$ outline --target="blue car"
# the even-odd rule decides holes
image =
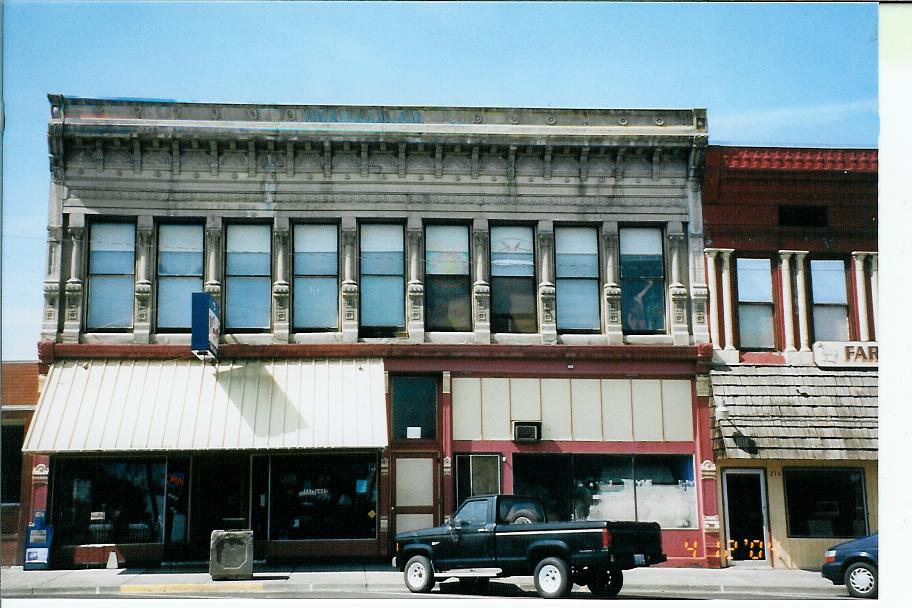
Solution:
[[[830,548],[825,554],[825,561],[821,570],[822,576],[836,584],[845,584],[850,595],[861,598],[876,598],[878,593],[878,534],[869,536],[842,543]]]

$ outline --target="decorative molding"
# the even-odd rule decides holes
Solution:
[[[32,483],[36,485],[47,485],[49,477],[49,468],[47,464],[43,463],[38,463],[32,470],[31,474],[32,478]]]
[[[707,459],[702,462],[700,466],[700,475],[702,480],[713,480],[717,478],[717,467],[715,463]]]

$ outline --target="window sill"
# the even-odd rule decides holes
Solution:
[[[275,337],[273,333],[267,331],[263,333],[224,333],[221,339],[222,344],[252,344],[256,345],[265,344],[271,344],[275,343]]]
[[[164,344],[187,345],[191,344],[191,335],[188,331],[187,333],[157,333],[152,335],[151,342],[157,344]]]
[[[673,336],[662,334],[658,335],[624,335],[624,342],[627,344],[662,345],[674,345],[674,340]]]
[[[342,332],[301,332],[292,334],[292,341],[297,344],[309,344],[332,343],[342,343]]]
[[[448,344],[475,344],[475,336],[474,332],[436,332],[425,332],[425,341],[429,343]]]
[[[115,333],[87,332],[80,335],[79,342],[87,344],[132,344],[134,341],[134,334],[132,330]]]
[[[495,333],[491,335],[491,342],[494,344],[542,344],[542,335],[538,333]]]
[[[608,343],[608,337],[603,334],[571,334],[573,333],[563,334],[559,333],[558,338],[559,342],[569,345],[603,345]]]

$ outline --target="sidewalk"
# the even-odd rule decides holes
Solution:
[[[339,591],[378,592],[405,591],[402,574],[380,564],[358,565],[297,565],[284,570],[272,567],[255,572],[253,580],[213,582],[204,566],[188,568],[55,570],[51,571],[23,571],[21,567],[3,568],[0,572],[0,588],[2,595],[31,596],[39,597],[66,594],[109,594],[216,593],[235,594],[280,592],[285,594]],[[625,572],[624,592],[733,594],[810,595],[817,597],[839,597],[848,595],[844,587],[833,585],[818,573],[798,570],[744,569],[735,567],[724,569],[664,568],[639,568]],[[512,583],[526,591],[535,590],[530,576],[499,579],[502,583]]]

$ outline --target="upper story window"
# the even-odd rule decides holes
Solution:
[[[739,344],[741,349],[771,349],[775,347],[773,322],[774,312],[772,289],[771,267],[769,259],[737,258],[736,263],[738,303]]]
[[[391,376],[391,391],[392,395],[391,414],[392,439],[396,440],[415,439],[435,439],[437,428],[437,379],[430,376]]]
[[[491,312],[493,332],[532,333],[537,332],[537,315],[534,260],[533,229],[528,226],[494,226],[490,228],[491,254]]]
[[[426,330],[431,331],[471,331],[471,295],[468,227],[456,225],[427,225],[425,232],[425,280]]]
[[[405,323],[404,234],[403,225],[394,224],[366,224],[361,226],[360,243],[361,254],[360,261],[360,323],[362,336],[371,337],[391,336],[404,329]]]
[[[294,302],[293,314],[294,328],[302,331],[333,330],[338,328],[339,305],[338,262],[338,230],[335,224],[311,224],[309,225],[295,225],[294,230],[294,250],[293,273]]]
[[[845,263],[841,260],[810,260],[810,270],[812,292],[814,341],[845,341],[849,340],[848,317],[848,308],[845,269]]]
[[[239,224],[227,226],[226,234],[226,325],[229,330],[262,330],[270,328],[271,296],[271,226],[262,224]]]
[[[203,225],[183,225],[169,224],[159,226],[157,266],[158,287],[157,292],[157,327],[164,330],[187,329],[191,328],[191,307],[192,293],[203,291]]]
[[[88,267],[88,295],[87,328],[91,331],[102,331],[112,329],[130,329],[133,325],[135,254],[135,226],[131,223],[95,223],[90,226],[89,260]]]
[[[625,333],[637,334],[660,333],[665,331],[665,280],[662,238],[662,230],[655,228],[624,228],[619,231],[620,249],[620,273],[622,328]]]
[[[598,263],[598,237],[596,228],[584,227],[560,227],[555,229],[556,305],[556,322],[558,331],[568,332],[575,331],[596,331],[600,330]]]

